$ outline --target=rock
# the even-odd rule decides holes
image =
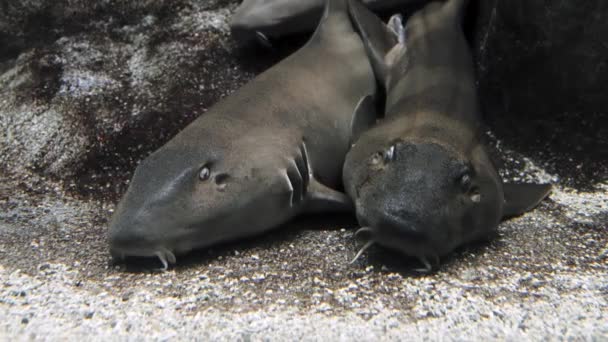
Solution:
[[[2,167],[6,173],[27,169],[62,180],[79,179],[73,185],[85,193],[108,187],[116,194],[125,186],[114,179],[126,179],[138,160],[162,144],[220,98],[235,89],[253,75],[240,69],[235,54],[231,53],[227,22],[230,12],[228,8],[217,9],[221,1],[204,2],[170,1],[127,1],[118,6],[111,1],[99,2],[92,6],[86,1],[45,1],[9,2],[0,18],[0,36],[18,44],[7,43],[10,51],[0,55],[0,147]]]
[[[480,33],[478,44],[481,51],[481,89],[485,90],[484,100],[488,102],[495,102],[507,112],[513,111],[523,116],[531,115],[544,117],[553,116],[557,112],[567,112],[574,113],[587,112],[592,113],[608,106],[608,99],[605,95],[605,90],[608,85],[608,46],[602,40],[608,33],[608,22],[604,21],[608,8],[608,4],[600,0],[587,1],[583,3],[565,2],[533,2],[522,0],[499,0],[482,2],[490,22]]]
[[[608,159],[608,116],[606,112],[608,101],[605,91],[608,87],[608,46],[603,39],[608,33],[608,22],[604,19],[608,13],[608,4],[600,0],[580,2],[508,0],[475,1],[478,16],[474,31],[474,41],[479,79],[480,98],[486,114],[486,121],[505,142],[521,151],[542,159],[542,152],[552,152],[559,156],[557,163],[548,166],[548,171],[573,179],[573,185],[584,188],[598,180],[608,175],[608,167],[604,161]]]

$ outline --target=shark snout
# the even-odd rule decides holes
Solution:
[[[378,198],[373,201],[356,201],[356,211],[359,224],[363,227],[368,227],[373,233],[373,239],[379,244],[402,252],[408,255],[415,256],[443,254],[439,251],[443,248],[438,245],[437,232],[437,220],[430,219],[413,209],[409,211],[406,207],[394,208]]]
[[[237,23],[233,23],[231,26],[231,36],[236,40],[242,43],[246,43],[247,44],[254,41],[255,39],[255,31],[252,30],[238,22]]]
[[[377,231],[392,235],[396,238],[414,242],[418,241],[422,242],[428,239],[427,233],[423,227],[423,224],[413,219],[406,219],[390,215],[384,215],[378,219],[376,226]]]
[[[393,235],[399,235],[419,240],[425,238],[427,234],[424,226],[428,223],[417,210],[408,208],[408,205],[400,201],[397,206],[390,198],[376,194],[369,194],[365,193],[363,197],[355,199],[356,213],[359,224],[363,226],[369,226],[382,233]]]
[[[154,257],[159,259],[163,266],[162,269],[165,270],[172,264],[176,262],[174,251],[169,244],[167,239],[165,239],[159,234],[145,226],[132,223],[128,226],[118,225],[111,225],[109,240],[110,244],[110,253],[114,261],[122,261],[129,257]]]
[[[109,238],[110,248],[113,254],[124,254],[128,256],[148,256],[153,255],[156,250],[160,248],[168,248],[169,233],[161,220],[148,217],[128,217],[130,216],[121,217],[119,214],[113,221],[110,226],[109,233]]]
[[[110,234],[109,239],[111,248],[115,248],[126,249],[130,247],[138,247],[154,245],[156,239],[152,238],[149,231],[144,226],[133,223],[123,225],[110,227]]]
[[[254,8],[246,4],[243,6],[239,7],[232,17],[230,23],[230,28],[232,37],[243,44],[249,44],[257,40],[261,43],[263,43],[268,40],[267,36],[262,31],[269,25],[268,18],[271,13],[265,14],[262,9]]]
[[[263,32],[264,30],[260,29],[256,30],[252,29],[247,25],[244,25],[240,23],[236,23],[231,26],[231,36],[242,45],[249,45],[257,42],[258,43],[265,47],[270,48],[272,47],[271,39],[268,34]]]

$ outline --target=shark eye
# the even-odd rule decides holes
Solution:
[[[389,162],[393,160],[395,155],[395,145],[392,145],[385,151],[383,157],[385,162]]]
[[[471,177],[469,173],[467,172],[460,177],[460,185],[463,191],[467,191],[470,190],[471,184]]]
[[[209,179],[210,177],[210,171],[208,167],[207,166],[203,166],[200,171],[199,176],[199,178],[201,181],[205,181]]]

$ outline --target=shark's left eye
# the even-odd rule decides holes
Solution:
[[[210,177],[210,171],[208,167],[207,166],[203,166],[200,171],[199,174],[199,178],[201,181],[205,181],[209,179]]]

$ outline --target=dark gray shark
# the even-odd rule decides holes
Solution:
[[[461,25],[467,0],[452,0],[430,3],[410,17],[404,30],[389,29],[357,0],[350,0],[351,16],[365,43],[375,73],[386,89],[386,116],[378,125],[363,133],[347,155],[343,173],[346,191],[356,204],[357,216],[363,231],[370,233],[371,239],[361,252],[373,242],[418,258],[423,262],[427,270],[433,268],[429,260],[436,261],[463,244],[492,236],[501,220],[531,210],[550,193],[551,186],[546,184],[504,184],[482,141],[481,123],[472,58]],[[393,31],[405,31],[405,37],[397,39]]]

